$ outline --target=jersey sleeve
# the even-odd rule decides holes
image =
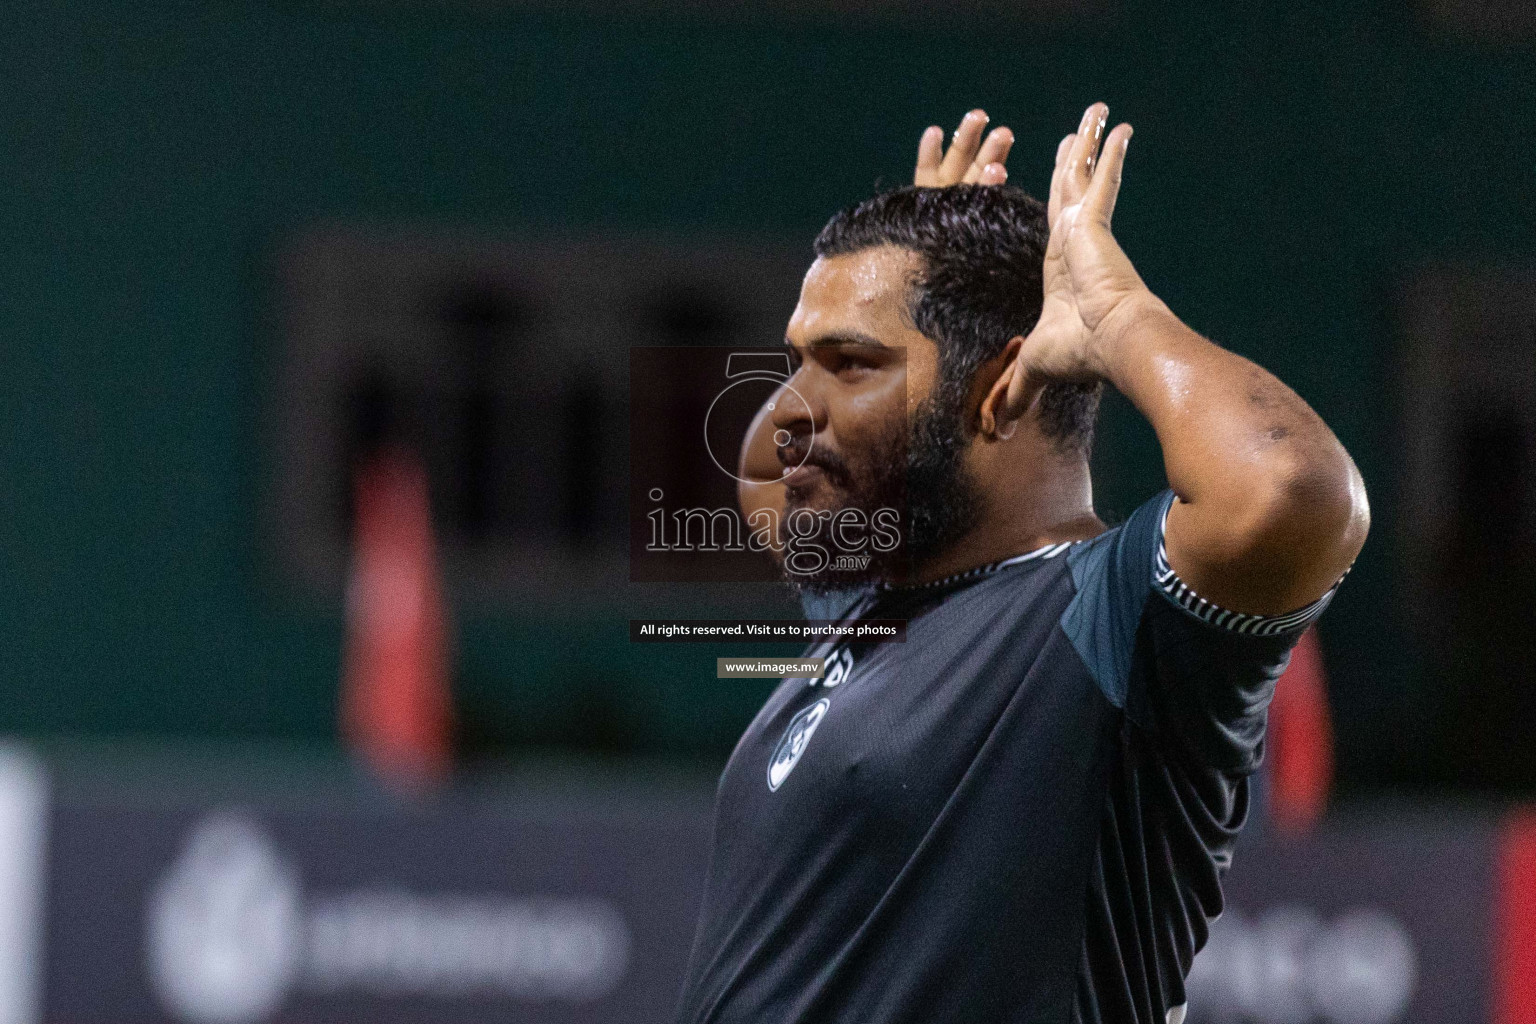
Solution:
[[[1067,555],[1075,593],[1062,618],[1061,625],[1100,688],[1115,706],[1126,707],[1132,659],[1142,614],[1152,593],[1156,554],[1161,545],[1163,522],[1175,495],[1166,490],[1136,509],[1125,522],[1089,541],[1075,546]]]
[[[1276,682],[1288,663],[1290,651],[1306,628],[1327,607],[1339,585],[1308,606],[1283,615],[1267,616],[1235,613],[1206,600],[1178,578],[1167,559],[1163,530],[1175,495],[1166,490],[1138,508],[1124,524],[1072,552],[1076,594],[1061,623],[1106,696],[1135,723],[1156,736],[1168,752],[1226,772],[1244,774],[1253,770],[1261,758],[1265,720]]]

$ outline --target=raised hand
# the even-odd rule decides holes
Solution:
[[[983,134],[989,119],[982,109],[974,109],[965,115],[947,152],[943,148],[943,129],[935,124],[927,128],[920,139],[913,185],[925,187],[945,187],[961,183],[991,185],[1003,184],[1007,179],[1006,160],[1014,140],[1011,130],[1002,126],[992,130],[983,141]]]
[[[1111,219],[1120,185],[1125,154],[1133,129],[1124,123],[1103,137],[1109,109],[1099,102],[1086,109],[1077,133],[1066,136],[1058,146],[1048,202],[1049,239],[1043,267],[1043,302],[1040,320],[1019,349],[1004,405],[1009,418],[1022,414],[1049,380],[1088,380],[1105,375],[1101,347],[1122,314],[1156,301],[1111,233]]]

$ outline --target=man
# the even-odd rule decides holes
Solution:
[[[984,117],[973,111],[946,155],[930,128],[920,148],[919,185],[882,194],[836,215],[821,234],[786,336],[798,366],[768,418],[782,440],[785,515],[874,508],[904,494],[907,560],[872,560],[869,578],[801,578],[806,591],[864,587],[849,616],[908,618],[905,644],[821,644],[825,678],[785,680],[741,738],[720,780],[712,859],[678,1021],[693,1022],[1095,1022],[1173,1024],[1184,1019],[1184,978],[1221,905],[1220,881],[1248,807],[1248,777],[1261,757],[1266,704],[1297,636],[1323,609],[1364,542],[1369,514],[1359,473],[1328,427],[1277,378],[1187,329],[1145,286],[1109,230],[1131,128],[1104,133],[1107,109],[1096,103],[1058,149],[1047,208],[1004,184],[995,160],[977,155]],[[1117,387],[1155,427],[1171,487],[1110,530],[1093,513],[1087,454],[1102,381]]]

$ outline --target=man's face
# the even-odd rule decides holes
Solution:
[[[798,512],[802,529],[813,514],[820,517],[830,553],[842,553],[854,531],[835,532],[836,515],[850,509],[868,519],[881,508],[896,509],[904,521],[904,553],[919,558],[934,544],[954,537],[932,537],[933,509],[958,509],[967,514],[972,507],[959,462],[964,447],[958,414],[936,410],[928,400],[939,372],[936,344],[910,325],[907,314],[909,290],[921,263],[914,252],[887,245],[847,255],[818,259],[807,273],[786,336],[797,370],[776,399],[771,422],[778,432],[780,458],[787,470],[783,532],[793,532]],[[866,567],[789,576],[794,581],[823,589],[890,576],[894,561],[875,555]],[[954,533],[955,523],[945,523],[939,532]]]

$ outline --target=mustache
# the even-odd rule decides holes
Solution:
[[[776,453],[779,460],[786,469],[792,469],[802,465],[814,466],[822,469],[830,479],[836,482],[848,482],[851,478],[846,461],[838,454],[823,446],[813,446],[808,435],[796,433],[787,444],[776,447]]]

